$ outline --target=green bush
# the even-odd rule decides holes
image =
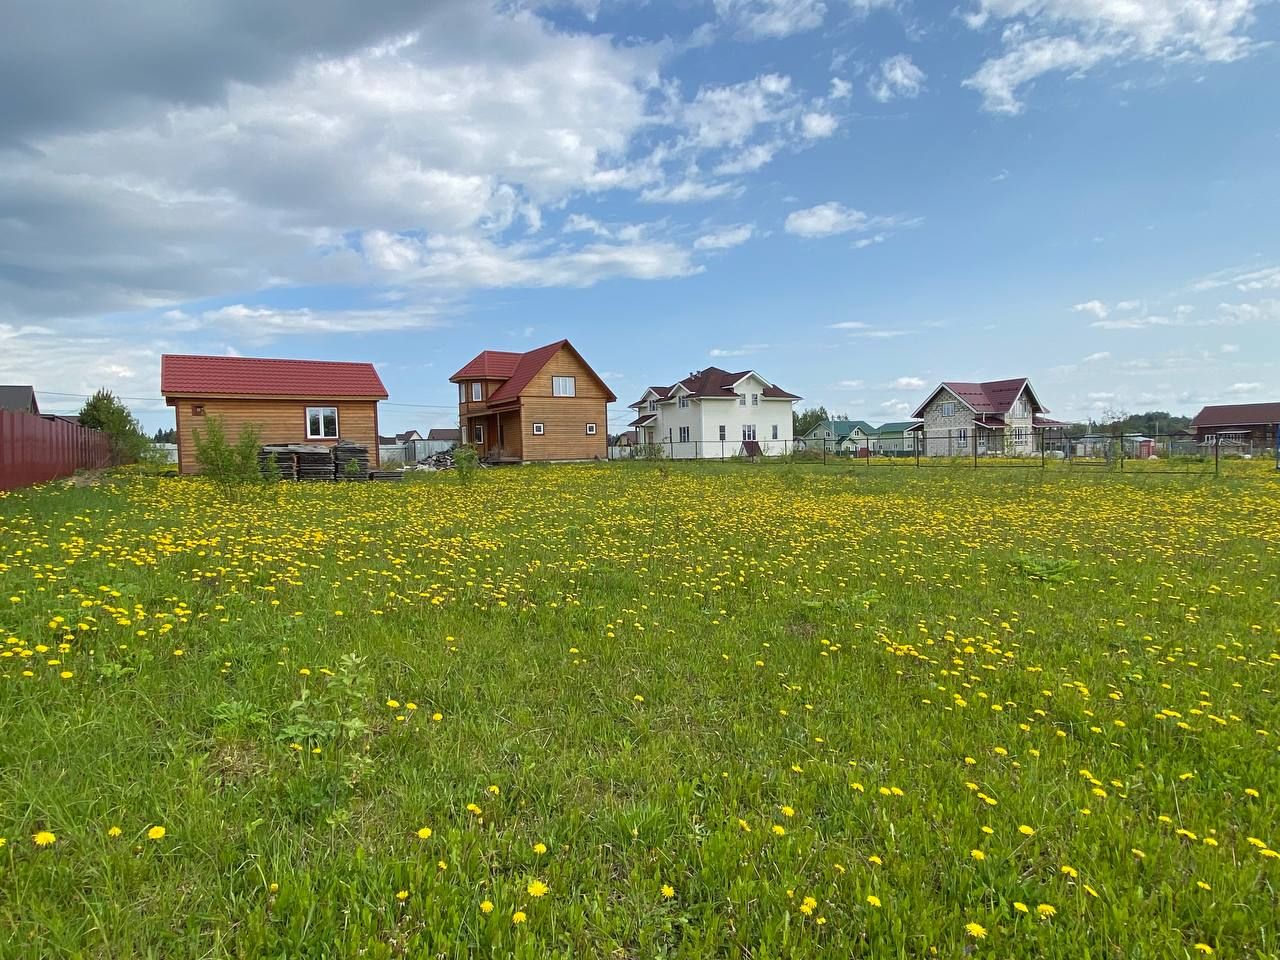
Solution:
[[[205,431],[192,430],[196,461],[202,473],[220,487],[225,495],[234,498],[246,485],[263,483],[264,471],[260,468],[258,457],[261,445],[261,431],[257,425],[247,424],[242,426],[234,443],[230,442],[227,437],[224,418],[213,415],[206,417]],[[274,479],[280,479],[278,463],[274,471]]]

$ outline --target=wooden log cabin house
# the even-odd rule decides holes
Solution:
[[[213,415],[223,419],[228,441],[234,443],[244,425],[253,424],[260,428],[262,444],[320,444],[333,447],[341,439],[367,447],[372,468],[377,466],[378,438],[378,401],[387,399],[388,394],[372,363],[216,356],[163,355],[161,361],[161,391],[168,405],[175,408],[179,473],[198,473],[193,437]]]
[[[474,447],[482,459],[493,463],[518,463],[607,459],[607,404],[618,399],[567,339],[523,353],[485,350],[449,378],[459,389],[459,418],[462,441]]]

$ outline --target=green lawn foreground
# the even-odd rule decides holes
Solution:
[[[468,485],[447,474],[401,484],[277,485],[228,502],[204,482],[127,475],[0,498],[0,957],[1062,957],[1280,957],[1280,754],[1280,482],[1053,472],[614,464],[483,471]]]

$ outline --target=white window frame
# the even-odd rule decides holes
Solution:
[[[588,422],[586,425],[586,436],[595,436],[597,433],[597,424],[593,422]]]
[[[471,397],[472,402],[483,402],[483,383],[479,381],[472,382]]]
[[[648,403],[648,408],[649,412],[656,412],[657,408],[657,401],[654,399],[650,399]]]
[[[576,396],[576,378],[572,376],[552,376],[552,397],[567,397],[571,398]]]
[[[536,436],[545,436],[545,424],[542,422],[532,422],[532,433]]]
[[[759,393],[751,393],[751,406],[759,406]]]
[[[775,441],[779,439],[779,428],[777,424],[772,424],[772,434],[771,439]]]
[[[957,431],[957,441],[959,445],[967,447],[968,443],[968,432],[967,428],[959,428]]]
[[[725,441],[727,438],[727,429],[726,425],[722,424],[718,428],[718,435],[721,442]]]
[[[338,439],[340,435],[339,412],[337,406],[309,406],[305,408],[306,434],[307,439]],[[334,433],[328,434],[325,430],[325,411],[332,411]],[[311,419],[313,411],[318,414],[320,427],[319,432],[312,432]]]
[[[687,425],[678,427],[678,442],[685,443],[690,442],[690,429]]]
[[[682,409],[689,407],[689,400],[687,396],[680,396],[678,399],[678,407]]]
[[[742,427],[742,438],[744,442],[757,440],[756,424],[744,424]]]
[[[463,403],[467,402],[467,384],[463,382],[458,383],[459,393],[459,403]]]
[[[956,401],[943,401],[940,406],[940,415],[943,417],[951,417],[955,415],[957,405]]]
[[[746,394],[739,394],[739,406],[746,406],[747,402]]]
[[[484,441],[484,425],[481,423],[474,423],[472,433],[473,443],[477,445],[483,445]]]

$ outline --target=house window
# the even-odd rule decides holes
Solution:
[[[596,435],[597,431],[597,427],[596,423],[586,423],[586,435],[591,436]]]
[[[753,393],[751,396],[751,405],[755,406],[759,406],[759,394]]]
[[[771,439],[775,440],[779,440],[779,430],[778,425],[774,424],[771,430]]]
[[[336,407],[307,407],[306,411],[307,439],[335,439],[339,437],[338,426],[338,412]]]
[[[482,445],[484,441],[484,431],[483,424],[476,423],[473,427],[473,440],[476,445]]]
[[[459,404],[467,402],[466,383],[459,383]]]
[[[689,405],[689,401],[686,396],[682,396],[678,398],[678,408],[687,408]]]
[[[533,422],[532,427],[532,431],[535,436],[541,436],[545,434],[545,425],[541,422]]]
[[[656,412],[657,406],[657,400],[651,399],[648,403],[648,410],[651,412]]]
[[[742,426],[742,437],[743,441],[754,441],[757,439],[756,432],[756,426],[753,424],[747,424]]]
[[[679,442],[684,443],[689,442],[690,436],[690,428],[687,426],[681,426],[679,429]]]
[[[967,445],[968,439],[968,430],[962,428],[957,431],[957,440],[960,445]]]
[[[480,382],[472,382],[472,389],[471,398],[473,402],[478,402],[483,400],[483,384]]]
[[[719,425],[718,432],[718,437],[720,441],[725,441],[727,434],[726,425],[721,424],[723,425]]]
[[[747,402],[746,395],[742,394],[743,395],[739,395],[739,406],[745,406]]]
[[[941,404],[940,411],[942,417],[951,417],[955,415],[956,409],[956,405],[955,401],[946,401]]]
[[[195,404],[191,406],[191,415],[197,417],[201,417],[205,415],[205,408],[203,404]]]
[[[576,387],[575,378],[571,376],[566,377],[562,376],[552,378],[553,397],[572,397],[576,396]]]

